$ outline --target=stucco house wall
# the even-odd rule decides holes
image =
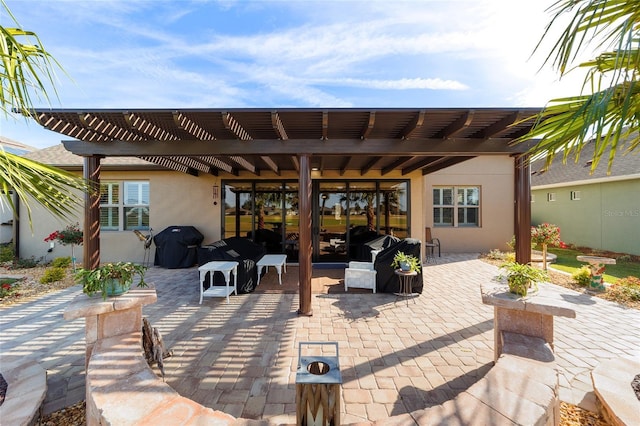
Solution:
[[[371,171],[363,176],[356,172],[341,173],[330,170],[312,178],[329,179],[408,179],[410,183],[410,236],[424,241],[426,227],[432,227],[432,236],[440,238],[444,252],[485,252],[495,248],[505,250],[514,233],[514,187],[514,159],[508,156],[496,155],[478,157],[425,176],[418,171],[403,176],[399,170],[382,175],[379,170]],[[280,175],[265,172],[258,177],[245,172],[235,176],[222,173],[218,176],[202,174],[198,177],[178,172],[154,169],[141,169],[141,165],[114,167],[117,158],[103,159],[104,167],[101,174],[102,182],[148,180],[150,185],[150,224],[155,234],[169,226],[180,225],[193,225],[204,235],[204,244],[221,239],[221,228],[222,200],[213,206],[211,190],[214,183],[230,182],[236,179],[297,179],[297,174],[289,171]],[[480,186],[481,220],[479,227],[433,227],[433,190],[434,186]],[[78,212],[77,216],[63,221],[55,218],[37,206],[33,213],[33,231],[25,219],[20,222],[20,256],[50,259],[61,256],[70,256],[70,248],[57,244],[51,252],[47,252],[49,245],[43,239],[52,232],[76,222],[82,226],[83,212]],[[144,260],[144,245],[132,231],[101,231],[101,261],[106,262],[125,260],[140,262]],[[77,246],[75,254],[78,262],[82,262],[82,248]],[[67,157],[71,153],[52,150],[57,156],[67,156],[65,161],[73,161]],[[81,159],[75,157],[75,172],[80,174]],[[155,255],[155,245],[151,245],[151,259]]]
[[[607,162],[609,151],[605,151],[595,170],[592,170],[591,160],[594,150],[594,143],[587,143],[583,149],[578,162],[573,157],[563,164],[562,156],[558,156],[547,169],[544,160],[535,161],[531,166],[532,176],[532,225],[547,222],[560,226],[561,241],[601,250],[640,255],[640,155],[636,152],[627,152],[626,144],[621,144],[609,171]]]
[[[221,224],[222,204],[220,199],[217,205],[213,205],[212,187],[216,182],[220,185],[222,181],[230,182],[236,179],[256,179],[255,175],[232,176],[222,173],[218,176],[201,174],[197,177],[174,171],[152,170],[102,170],[101,181],[148,181],[150,190],[150,225],[154,234],[170,226],[191,225],[197,228],[204,236],[203,244],[215,242],[221,238]],[[56,243],[52,251],[48,253],[49,243],[43,241],[52,231],[59,230],[70,224],[77,223],[83,228],[83,211],[65,220],[60,220],[33,203],[34,207],[32,229],[25,215],[20,222],[20,255],[24,258],[33,257],[37,259],[50,260],[56,257],[71,256],[71,248]],[[417,172],[404,176],[399,172],[388,173],[383,176],[377,170],[362,176],[356,173],[346,173],[342,175],[332,170],[322,174],[322,179],[409,179],[411,195],[411,237],[424,239],[424,226],[422,208],[423,180],[421,173]],[[129,261],[144,262],[144,249],[143,244],[132,231],[100,231],[101,262]],[[296,173],[284,173],[280,175],[264,173],[258,179],[297,179]],[[75,247],[75,256],[78,263],[82,262],[83,256],[82,247]],[[155,255],[155,246],[151,245],[151,261]]]
[[[626,180],[615,180],[585,184],[570,184],[559,186],[548,186],[532,190],[533,199],[532,208],[532,223],[536,225],[543,222],[554,223],[560,227],[562,241],[580,246],[629,254],[640,255],[640,178]],[[579,193],[579,199],[572,199],[572,193]]]
[[[220,207],[212,205],[211,190],[214,176],[203,176],[199,178],[176,172],[154,171],[150,172],[138,171],[111,171],[101,173],[101,181],[130,181],[135,180],[150,181],[150,225],[155,234],[169,226],[182,225],[193,225],[205,236],[205,242],[212,242],[220,239]],[[71,247],[56,243],[52,251],[48,253],[49,243],[43,241],[52,231],[59,230],[70,224],[79,223],[82,230],[83,222],[83,212],[63,220],[55,217],[32,202],[35,207],[32,214],[32,230],[25,214],[20,222],[20,255],[24,258],[33,257],[37,259],[51,260],[56,257],[71,256]],[[144,245],[132,231],[100,231],[101,260],[105,263],[124,260],[139,262],[144,260]],[[82,246],[74,249],[77,261],[82,262]],[[152,244],[152,260],[156,250]]]
[[[492,249],[508,250],[507,244],[514,235],[514,160],[509,156],[479,156],[478,157],[428,175],[424,177],[423,214],[425,226],[431,227],[432,236],[439,239],[444,252],[486,252]],[[453,227],[433,226],[433,188],[438,186],[479,186],[481,191],[480,200],[480,227]],[[424,240],[424,229],[420,238]]]

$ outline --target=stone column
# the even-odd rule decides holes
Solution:
[[[100,296],[89,297],[84,294],[78,296],[66,307],[63,316],[66,321],[84,317],[85,321],[86,356],[85,367],[87,367],[94,347],[97,341],[111,337],[130,333],[136,331],[142,333],[142,305],[156,303],[157,297],[155,288],[138,288],[133,289],[122,295],[115,297],[110,297],[105,300]]]

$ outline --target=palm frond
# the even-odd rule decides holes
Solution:
[[[7,115],[15,110],[26,116],[30,116],[33,106],[32,93],[49,103],[50,99],[47,90],[49,86],[57,98],[54,69],[57,68],[65,72],[60,65],[44,47],[36,33],[16,28],[11,28],[0,26],[0,109]],[[18,24],[3,0],[2,5],[17,26]]]
[[[550,35],[551,29],[563,21],[564,17],[573,13],[570,21],[544,61],[543,66],[549,63],[563,75],[568,71],[569,64],[575,60],[586,45],[592,41],[594,37],[601,40],[601,46],[610,43],[629,41],[629,36],[634,30],[636,23],[640,21],[640,0],[560,0],[548,9],[554,15],[551,21],[547,26],[534,52],[542,46],[542,42]],[[625,50],[619,45],[619,51]]]
[[[10,195],[11,191],[15,192],[26,208],[29,221],[31,225],[32,208],[29,200],[34,200],[56,216],[64,218],[79,211],[83,206],[83,197],[73,191],[87,193],[91,191],[92,186],[88,182],[81,178],[63,170],[36,162],[4,151],[0,148],[0,203],[5,203],[15,212],[16,210],[13,199]]]
[[[559,0],[550,9],[554,14],[534,52],[540,48],[543,40],[549,36],[551,28],[568,14],[570,21],[546,58],[544,64],[552,63],[562,76],[578,69],[587,69],[580,96],[552,99],[539,115],[536,123],[529,133],[513,142],[517,143],[538,138],[537,144],[529,151],[531,159],[546,156],[547,168],[555,156],[562,151],[564,162],[573,154],[578,161],[583,145],[592,141],[595,145],[592,161],[591,172],[595,170],[604,153],[609,150],[607,171],[611,171],[615,155],[620,149],[635,150],[639,145],[638,130],[640,123],[640,32],[640,0]],[[595,59],[584,62],[570,69],[571,64],[594,38],[600,40],[600,47],[607,45],[611,49],[599,54]]]
[[[538,139],[537,143],[529,152],[533,158],[541,154],[545,155],[548,167],[558,153],[563,152],[563,160],[566,161],[571,155],[575,155],[576,161],[585,144],[592,141],[596,144],[591,170],[594,171],[606,149],[610,147],[607,170],[610,171],[617,151],[621,144],[623,149],[632,150],[637,148],[640,141],[638,134],[635,130],[640,126],[640,84],[636,81],[631,81],[588,95],[555,99],[542,111],[535,125],[529,133],[514,141],[514,143]]]

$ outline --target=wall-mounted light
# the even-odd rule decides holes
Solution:
[[[212,191],[213,205],[217,205],[218,204],[219,196],[220,196],[219,187],[218,183],[217,182],[213,184]]]

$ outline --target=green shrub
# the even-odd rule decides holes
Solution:
[[[13,244],[8,243],[10,244],[3,244],[0,248],[0,262],[8,262],[13,260],[14,258],[14,249]]]
[[[508,263],[515,262],[515,256],[516,256],[514,252],[508,252],[510,253],[505,253],[504,260]]]
[[[515,236],[514,234],[508,243],[507,241],[507,245],[512,252],[513,250],[514,252],[516,243]]]
[[[632,261],[632,259],[631,255],[627,254],[623,254],[625,255],[622,255],[617,258],[617,262],[623,263],[627,263]]]
[[[0,299],[10,296],[14,294],[18,288],[18,284],[19,280],[12,278],[0,278]]]
[[[486,255],[488,259],[495,260],[504,260],[506,254],[501,251],[498,249],[491,249],[489,253]]]
[[[640,278],[629,276],[628,277],[619,279],[616,283],[608,287],[607,292],[611,294],[616,300],[621,301],[640,301]]]
[[[43,275],[40,280],[40,283],[45,284],[60,281],[65,278],[66,274],[65,268],[59,267],[51,267],[46,269]]]
[[[71,265],[71,261],[72,261],[71,257],[59,257],[52,260],[51,265],[52,267],[65,268],[69,267]]]
[[[582,266],[582,267],[573,272],[572,277],[574,281],[578,284],[582,286],[589,286],[591,279],[591,273],[590,268],[586,266]]]
[[[27,269],[36,267],[38,264],[38,262],[33,256],[29,258],[16,258],[13,263],[10,269]]]

